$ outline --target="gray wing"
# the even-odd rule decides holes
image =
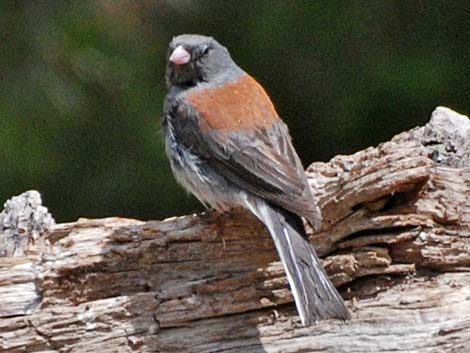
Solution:
[[[318,230],[321,223],[321,213],[311,193],[303,167],[292,144],[287,127],[281,120],[270,127],[261,127],[251,131],[233,132],[227,132],[221,129],[206,130],[201,122],[202,118],[189,103],[180,103],[169,110],[169,115],[182,143],[215,171],[242,189],[262,198],[277,206],[304,217]]]

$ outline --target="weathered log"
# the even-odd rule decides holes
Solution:
[[[148,222],[116,218],[93,220],[82,219],[72,223],[45,226],[46,235],[20,240],[32,231],[15,231],[13,227],[0,226],[0,243],[5,257],[0,259],[0,352],[245,352],[386,352],[397,351],[420,352],[470,352],[470,124],[469,119],[445,108],[437,108],[427,125],[396,136],[391,141],[349,156],[337,156],[327,163],[314,163],[307,170],[310,182],[322,208],[324,223],[321,232],[311,235],[311,240],[324,260],[325,267],[346,298],[353,317],[350,322],[323,321],[312,327],[300,327],[285,276],[269,236],[258,221],[243,211],[221,214],[209,213]]]

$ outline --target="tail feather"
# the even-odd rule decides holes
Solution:
[[[313,248],[307,240],[301,219],[296,215],[274,207],[259,199],[252,199],[247,201],[248,208],[266,225],[272,237],[279,255],[284,266],[301,320],[304,325],[308,325],[325,318],[336,318],[344,320],[350,319],[350,315],[341,297],[331,282],[323,269],[320,261]]]

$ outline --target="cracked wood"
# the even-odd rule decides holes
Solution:
[[[396,136],[390,141],[349,156],[337,156],[327,163],[314,163],[307,170],[312,189],[320,201],[325,221],[320,232],[309,235],[335,285],[339,286],[354,316],[350,322],[324,321],[315,326],[304,328],[299,326],[286,279],[270,238],[262,225],[242,210],[220,215],[213,213],[146,222],[119,218],[85,220],[55,226],[41,205],[30,211],[40,213],[47,222],[30,229],[42,229],[22,241],[16,229],[29,229],[23,222],[20,227],[3,213],[3,219],[9,218],[7,233],[0,231],[0,242],[7,250],[0,259],[0,352],[71,352],[270,352],[378,352],[401,351],[426,352],[469,352],[470,332],[470,129],[469,119],[441,106],[436,109],[427,125]]]

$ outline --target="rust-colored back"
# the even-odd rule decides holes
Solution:
[[[213,89],[202,90],[196,93],[189,95],[187,99],[205,119],[205,123],[201,124],[201,129],[212,129],[229,130],[233,132],[252,130],[261,127],[269,127],[280,120],[280,119],[269,97],[260,84],[248,75],[244,75],[235,81]]]

